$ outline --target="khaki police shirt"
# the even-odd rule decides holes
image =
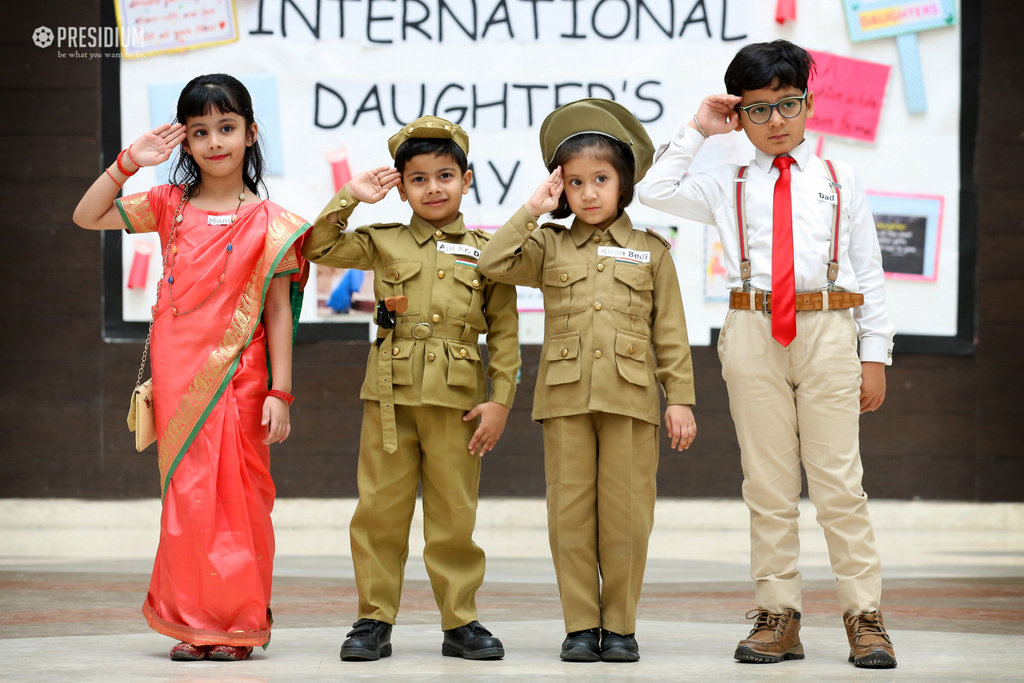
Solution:
[[[438,230],[414,214],[408,225],[393,223],[359,227],[353,232],[344,232],[357,202],[344,187],[322,211],[303,244],[303,255],[312,262],[330,267],[374,270],[375,298],[405,295],[409,303],[407,312],[398,315],[390,350],[371,345],[365,379],[360,392],[361,399],[378,400],[378,354],[390,351],[395,403],[402,405],[435,405],[468,410],[488,400],[478,335],[486,332],[489,357],[486,375],[491,378],[491,401],[511,407],[516,389],[516,378],[520,363],[515,287],[488,280],[475,268],[476,257],[466,253],[448,253],[438,248],[459,252],[458,244],[480,251],[490,236],[483,232],[466,230],[462,216]],[[378,329],[378,337],[385,337],[388,330]]]
[[[625,212],[604,232],[577,220],[568,229],[556,224],[539,225],[524,206],[496,233],[482,253],[478,266],[484,274],[501,282],[540,288],[544,295],[545,334],[532,414],[534,420],[600,411],[620,414],[660,424],[658,382],[663,386],[669,404],[694,405],[693,374],[682,300],[675,268],[666,240],[655,234],[634,229]]]

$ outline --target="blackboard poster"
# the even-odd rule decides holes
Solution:
[[[876,228],[882,255],[883,267],[887,277],[901,279],[911,279],[933,281],[937,278],[937,257],[940,236],[943,198],[938,196],[886,194],[869,192],[868,197]]]

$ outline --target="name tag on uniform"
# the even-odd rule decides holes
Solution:
[[[598,249],[598,256],[609,257],[615,258],[617,262],[621,262],[635,264],[650,264],[650,252],[633,250],[615,247],[600,246]]]
[[[833,191],[830,193],[822,191],[819,191],[819,200],[832,204],[837,204],[837,197],[835,192]]]
[[[463,256],[478,259],[482,251],[469,245],[463,244],[458,244],[443,242],[437,242],[437,251],[443,253],[458,256]]]
[[[221,216],[209,215],[207,221],[209,225],[228,225],[232,223],[232,216]]]

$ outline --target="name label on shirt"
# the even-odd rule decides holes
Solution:
[[[835,191],[830,194],[819,190],[819,200],[832,204],[837,204],[837,197]]]
[[[230,225],[232,222],[232,216],[221,216],[209,215],[207,221],[209,225]]]
[[[618,261],[636,264],[650,264],[650,251],[639,251],[615,247],[598,246],[598,256],[613,257]]]
[[[481,254],[480,250],[465,244],[456,244],[444,242],[437,242],[437,251],[442,253],[459,256],[466,256],[477,260]]]

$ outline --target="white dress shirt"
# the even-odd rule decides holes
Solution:
[[[718,227],[727,274],[727,288],[741,290],[738,237],[735,213],[736,165],[724,165],[706,173],[686,173],[706,139],[697,131],[683,125],[637,189],[642,204],[691,220]],[[864,304],[854,310],[860,344],[860,360],[890,364],[894,329],[887,316],[882,261],[876,230],[864,190],[857,183],[851,166],[835,161],[842,195],[839,272],[836,288],[864,294]],[[807,140],[788,153],[796,161],[791,167],[791,183],[795,285],[797,291],[821,290],[826,287],[830,240],[833,224],[834,194],[825,162],[812,154]],[[744,195],[748,251],[752,272],[751,287],[770,292],[772,284],[772,244],[774,187],[780,173],[773,165],[774,157],[758,150],[747,172]]]

